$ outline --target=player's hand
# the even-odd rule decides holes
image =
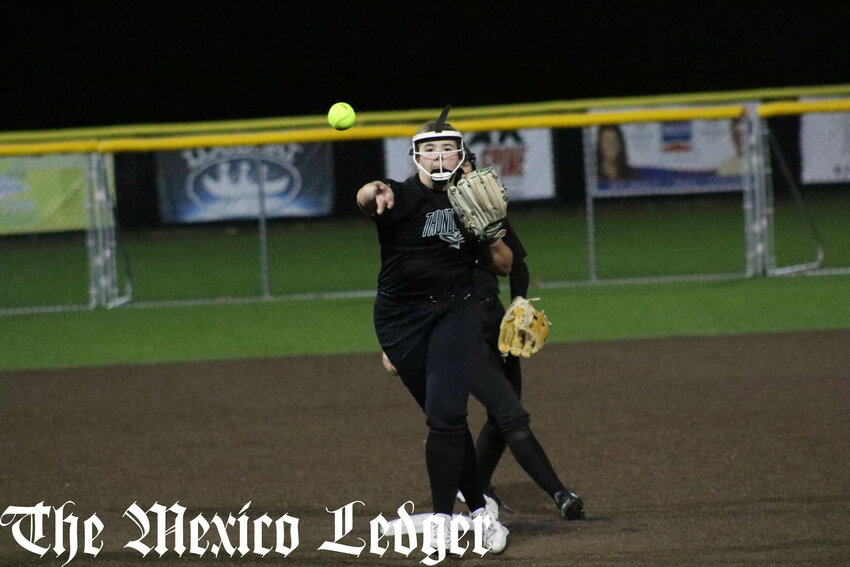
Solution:
[[[376,207],[376,214],[381,215],[386,209],[392,209],[394,204],[394,193],[390,186],[380,181],[373,182],[374,190],[374,200]]]
[[[361,210],[371,216],[383,214],[388,209],[394,208],[394,192],[390,186],[381,181],[374,181],[364,185],[357,193],[357,203]]]
[[[398,371],[390,361],[386,354],[387,353],[382,352],[382,362],[385,369],[394,376],[398,376]]]

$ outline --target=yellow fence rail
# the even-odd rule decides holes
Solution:
[[[175,150],[202,147],[261,145],[269,144],[348,141],[392,137],[410,137],[413,133],[417,124],[395,124],[391,125],[357,126],[345,131],[338,131],[329,127],[231,134],[119,138],[103,140],[77,140],[65,142],[52,142],[13,144],[0,144],[0,155],[35,155],[49,153],[74,153],[89,152],[112,153],[131,151]],[[454,126],[465,132],[527,128],[561,128],[632,122],[673,121],[699,119],[718,119],[739,117],[747,111],[744,106],[699,107],[672,109],[655,109],[609,112],[548,114],[472,120],[453,121]]]
[[[176,150],[200,147],[263,145],[269,144],[349,141],[393,137],[410,137],[419,123],[414,121],[394,124],[359,125],[345,131],[338,131],[327,126],[322,117],[323,125],[309,128],[281,129],[251,132],[202,134],[187,135],[184,129],[182,135],[139,136],[74,139],[63,141],[33,141],[18,143],[9,143],[10,138],[0,136],[0,155],[39,155],[51,153],[112,153],[134,151]],[[724,105],[720,106],[693,106],[685,108],[657,108],[592,112],[563,112],[451,120],[454,126],[465,132],[530,128],[563,128],[636,122],[675,121],[733,118],[741,116],[748,110],[743,105]],[[762,103],[756,107],[757,114],[762,117],[820,112],[850,112],[850,98],[798,102],[794,101]],[[430,114],[418,118],[434,117]]]
[[[796,102],[784,102],[768,103],[760,105],[757,109],[758,115],[765,118],[783,115],[795,115],[809,113],[850,112],[850,99],[835,99],[831,100],[806,101]]]
[[[828,96],[835,97],[850,96],[850,84],[814,86],[766,88],[749,90],[675,94],[631,97],[567,100],[474,107],[457,107],[452,110],[453,121],[526,115],[557,114],[586,111],[590,109],[606,109],[667,106],[687,104],[715,105],[753,101],[771,101],[813,96]],[[299,130],[326,127],[326,116],[320,115],[183,123],[123,125],[38,131],[0,132],[0,143],[4,144],[138,137],[203,134],[268,130]],[[375,112],[358,112],[358,125],[371,125],[424,122],[437,116],[441,108]]]

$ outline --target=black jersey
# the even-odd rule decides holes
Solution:
[[[474,282],[479,289],[479,296],[484,297],[491,295],[499,295],[499,284],[498,277],[482,267],[478,262],[473,275]],[[503,236],[502,241],[510,248],[513,253],[513,266],[523,262],[527,254],[518,237],[506,219],[504,227],[507,233]]]
[[[444,191],[431,191],[415,175],[402,182],[391,180],[385,181],[394,191],[394,207],[373,218],[377,225],[381,251],[381,269],[378,280],[378,291],[389,296],[403,298],[419,298],[433,293],[438,294],[452,288],[470,283],[479,248],[465,239],[456,225],[454,213],[447,195]]]

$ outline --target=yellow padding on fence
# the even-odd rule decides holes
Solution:
[[[751,90],[674,94],[628,97],[567,100],[471,107],[457,107],[452,110],[453,122],[462,119],[482,119],[490,117],[505,117],[536,114],[559,114],[597,109],[654,108],[693,104],[719,105],[724,104],[740,104],[745,101],[783,100],[808,96],[824,96],[843,97],[850,96],[850,85],[828,85],[824,86],[765,88]],[[193,135],[319,128],[326,124],[326,117],[324,113],[318,115],[185,123],[123,125],[41,131],[0,132],[0,142],[10,144],[48,142],[67,140],[121,138],[149,136]],[[441,108],[358,112],[358,125],[421,123],[432,119],[439,114]]]
[[[681,121],[701,119],[713,119],[736,118],[747,112],[744,106],[695,107],[676,109],[650,109],[627,111],[584,113],[554,114],[508,118],[500,118],[458,121],[451,124],[462,131],[508,130],[521,128],[570,127],[582,127],[605,124],[615,124],[639,122],[674,121]]]
[[[797,102],[784,102],[766,103],[757,107],[758,115],[762,117],[770,117],[784,115],[795,115],[807,113],[850,112],[850,99],[832,99],[830,100],[807,101]]]
[[[355,127],[345,131],[337,131],[329,127],[308,129],[229,134],[154,137],[150,138],[119,138],[100,141],[85,140],[64,142],[25,144],[0,144],[0,155],[31,155],[49,153],[73,153],[90,152],[113,153],[127,151],[175,150],[202,147],[259,145],[271,144],[347,141],[391,137],[410,137],[419,124],[398,124]],[[522,128],[559,128],[635,122],[674,121],[733,118],[743,115],[746,110],[744,106],[697,107],[674,109],[650,109],[627,111],[588,113],[567,113],[457,121],[452,121],[455,127],[464,132],[495,130],[510,130]]]
[[[0,145],[0,155],[37,155],[55,153],[88,153],[98,151],[99,142],[96,140],[76,140],[64,142],[49,142],[26,144],[6,144]]]

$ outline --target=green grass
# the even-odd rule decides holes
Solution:
[[[810,229],[805,214],[812,221],[822,237],[825,250],[824,268],[850,267],[850,189],[846,186],[829,188],[811,189],[804,192],[804,207],[802,211],[789,198],[777,200],[774,217],[775,251],[778,267],[809,263],[816,259],[816,241]]]
[[[0,370],[116,364],[379,351],[372,325],[371,298],[312,301],[283,301],[146,308],[125,307],[116,309],[48,314],[6,316],[0,319]],[[587,286],[556,289],[537,289],[541,306],[553,321],[550,339],[553,343],[625,338],[850,328],[849,276],[822,276],[634,285]]]
[[[89,304],[89,276],[85,234],[80,232],[56,235],[0,237],[0,307],[54,304]]]
[[[683,200],[638,202],[634,200],[596,201],[594,213],[597,278],[619,278],[744,272],[746,263],[743,214],[739,197],[724,195]],[[589,277],[588,238],[584,208],[565,212],[559,209],[524,211],[512,215],[512,222],[530,255],[528,260],[533,279],[541,281],[585,280]]]
[[[231,302],[228,298],[260,295],[259,248],[254,226],[183,226],[183,227],[122,233],[122,242],[131,265],[135,301],[212,298],[208,305],[136,308],[132,305],[109,310],[0,316],[0,370],[110,364],[372,351],[379,349],[372,329],[371,298],[300,301]],[[607,285],[552,288],[553,282],[582,281],[588,278],[586,226],[583,207],[517,208],[510,217],[529,253],[528,261],[534,286],[531,290],[553,321],[552,341],[608,340],[618,338],[850,328],[849,276],[762,278],[631,285]],[[744,245],[740,202],[729,197],[599,203],[597,219],[599,278],[743,271]],[[374,289],[380,259],[375,227],[366,218],[276,222],[268,227],[272,295]],[[86,303],[88,285],[84,241],[80,235],[0,240],[0,307],[60,303]],[[815,219],[827,245],[827,266],[850,266],[850,194],[838,190],[807,194],[809,213]],[[815,245],[792,202],[777,201],[777,253],[782,261],[811,261]]]
[[[611,278],[744,272],[745,248],[740,194],[663,199],[597,201],[595,220],[597,277]],[[222,225],[188,225],[150,230],[121,231],[120,271],[129,263],[135,301],[150,301],[261,296],[263,291],[257,226],[247,223]],[[270,222],[268,229],[270,293],[276,295],[374,289],[379,265],[379,252],[375,228],[368,219],[357,217],[321,220],[294,220]],[[76,234],[0,240],[0,307],[88,303],[88,281],[84,235]],[[530,255],[528,261],[533,281],[587,280],[589,276],[587,224],[583,207],[550,206],[514,209],[510,216]],[[850,266],[850,227],[845,216],[850,207],[850,191],[809,191],[806,204],[826,239],[827,267]],[[787,199],[776,202],[776,248],[779,265],[811,261],[815,256],[815,243],[792,202]]]
[[[262,293],[260,250],[256,225],[237,225],[193,227],[131,232],[124,235],[124,247],[131,266],[135,300],[147,300],[208,298],[258,295]],[[268,228],[268,244],[270,292],[274,295],[374,288],[379,262],[377,239],[372,223],[364,218],[320,221],[296,221],[273,223]]]

